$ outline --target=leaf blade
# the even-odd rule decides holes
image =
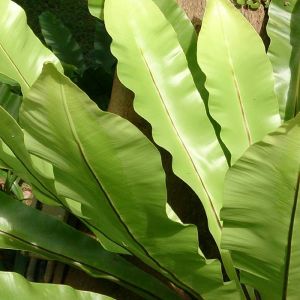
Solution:
[[[268,12],[269,16],[269,20],[267,26],[267,32],[271,40],[268,52],[273,67],[275,80],[275,91],[276,91],[280,107],[280,113],[283,120],[288,120],[294,117],[299,110],[300,105],[299,101],[300,95],[300,43],[298,38],[300,29],[299,21],[300,11],[300,2],[296,0],[286,1],[276,1],[271,1]]]
[[[274,90],[273,76],[271,65],[265,52],[263,43],[254,29],[234,6],[228,0],[214,0],[207,3],[198,42],[198,62],[207,79],[205,85],[209,93],[208,105],[210,114],[221,127],[221,138],[231,154],[232,165],[240,157],[249,146],[260,140],[268,133],[276,129],[280,124],[279,109]],[[250,83],[251,77],[256,79]]]
[[[299,116],[286,123],[276,131],[267,136],[263,141],[250,147],[242,158],[230,169],[226,178],[225,189],[224,207],[222,213],[224,224],[222,246],[231,251],[235,266],[241,270],[241,280],[259,291],[263,299],[296,299],[299,294],[299,288],[295,283],[299,278],[299,250],[300,246],[298,230],[299,218],[299,175],[300,159],[299,152],[300,120]]]
[[[11,0],[4,0],[0,2],[0,10],[2,14],[0,21],[0,72],[10,78],[18,82],[22,89],[23,94],[26,92],[39,75],[42,69],[43,63],[47,61],[54,63],[61,72],[62,68],[57,58],[45,47],[42,44],[27,25],[25,11]]]
[[[68,286],[51,284],[33,283],[30,282],[20,275],[16,273],[8,272],[0,272],[0,280],[2,288],[1,295],[6,299],[18,299],[21,294],[23,300],[34,300],[44,299],[59,300],[63,299],[70,300],[111,300],[112,298],[102,295],[90,292],[87,292],[76,290]]]
[[[109,113],[100,111],[92,101],[68,79],[58,72],[50,64],[45,66],[44,72],[25,99],[22,108],[21,121],[26,133],[26,144],[30,152],[45,159],[53,164],[58,196],[73,199],[81,203],[83,215],[93,226],[119,246],[130,252],[161,273],[176,284],[196,294],[208,295],[223,291],[228,297],[234,297],[235,291],[232,283],[224,286],[220,266],[216,260],[207,262],[203,256],[199,255],[195,227],[182,225],[168,220],[166,213],[166,194],[163,171],[158,151],[144,135],[128,121]],[[197,266],[194,276],[190,276],[192,266]],[[126,198],[123,197],[126,190]]]
[[[113,39],[112,51],[118,60],[118,75],[123,84],[133,91],[136,95],[134,103],[135,110],[152,125],[154,141],[173,155],[173,169],[175,174],[191,186],[202,201],[208,216],[209,227],[218,245],[219,244],[221,227],[219,216],[219,211],[221,206],[223,178],[227,169],[226,159],[216,137],[215,132],[206,114],[205,106],[195,85],[183,51],[177,39],[177,34],[156,5],[150,1],[137,1],[133,0],[119,1],[110,1],[106,0],[105,13],[106,26]],[[116,15],[121,14],[125,11],[128,19],[135,22],[126,22],[126,27]],[[156,20],[155,24],[151,21],[152,17]]]

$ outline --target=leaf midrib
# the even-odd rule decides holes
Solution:
[[[29,83],[27,81],[20,70],[17,65],[16,65],[11,57],[5,49],[1,42],[0,43],[0,48],[4,54],[13,66],[23,81],[29,90],[30,86]],[[23,92],[24,94],[24,91]]]
[[[148,71],[152,80],[154,86],[159,96],[161,101],[160,101],[167,116],[171,124],[171,127],[174,131],[179,141],[179,143],[182,147],[188,158],[196,175],[196,177],[200,183],[201,187],[202,186],[205,193],[206,197],[213,212],[213,214],[216,220],[217,225],[220,231],[222,230],[222,225],[219,217],[217,211],[214,206],[213,201],[204,182],[204,181],[198,171],[195,163],[193,158],[190,153],[189,154],[188,148],[185,143],[182,139],[176,126],[169,112],[163,97],[159,89],[154,76],[142,50],[143,49],[140,49],[141,55]]]
[[[249,124],[247,118],[242,98],[241,93],[240,87],[238,81],[235,71],[235,70],[230,49],[227,35],[225,31],[225,28],[223,20],[223,15],[221,11],[221,5],[220,3],[216,3],[217,10],[218,12],[218,16],[220,20],[222,32],[224,38],[225,46],[227,51],[226,51],[228,58],[228,62],[230,69],[235,89],[239,107],[241,112],[243,122],[243,126],[247,138],[248,146],[251,146],[253,143]]]
[[[291,260],[292,250],[292,244],[296,214],[297,207],[298,203],[299,192],[300,178],[300,172],[298,172],[297,179],[295,187],[295,191],[293,201],[293,205],[291,213],[291,219],[289,227],[287,245],[287,247],[285,259],[285,265],[284,276],[283,281],[284,279],[283,285],[282,300],[286,300],[288,295],[287,296],[288,288],[289,272]]]
[[[154,258],[150,254],[147,250],[135,237],[122,219],[120,215],[114,205],[108,193],[101,182],[86,156],[75,128],[70,112],[69,112],[66,98],[64,89],[62,85],[60,85],[61,96],[63,104],[69,125],[73,135],[74,140],[76,143],[80,153],[81,153],[83,160],[87,167],[90,171],[92,175],[99,185],[100,188],[104,194],[107,201],[109,205],[112,209],[122,225],[132,240],[144,253],[149,259],[161,269],[170,275],[174,280],[178,282],[188,290],[192,290],[195,295],[201,296],[196,291],[177,278],[177,276],[163,266]],[[126,248],[131,254],[135,255],[130,249]],[[114,242],[118,245],[120,243]],[[123,248],[125,247],[121,246]]]

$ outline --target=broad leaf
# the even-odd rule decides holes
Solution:
[[[5,272],[0,272],[1,298],[9,300],[13,299],[15,300],[19,299],[26,300],[63,300],[111,300],[112,298],[102,295],[90,292],[80,291],[74,289],[68,286],[40,283],[32,283],[28,281],[23,277],[17,273]]]
[[[97,107],[91,100],[68,79],[58,72],[51,64],[47,64],[41,76],[24,99],[20,117],[21,123],[25,131],[25,142],[30,152],[45,159],[53,164],[57,192],[60,197],[73,200],[81,204],[83,216],[100,232],[117,245],[132,253],[176,283],[199,297],[200,294],[213,300],[220,293],[224,293],[224,297],[235,298],[235,292],[232,284],[223,285],[221,269],[218,261],[206,261],[202,254],[198,255],[197,235],[195,226],[184,226],[169,220],[166,214],[166,191],[163,171],[159,153],[152,143],[131,123],[113,114],[101,111]]]
[[[12,1],[8,0],[0,0],[0,7],[1,14],[0,23],[0,73],[18,82],[22,89],[23,94],[26,93],[29,88],[39,75],[42,69],[44,61],[52,62],[56,65],[58,69],[63,70],[57,58],[45,47],[41,43],[31,30],[26,21],[26,16],[24,10]]]
[[[232,165],[244,152],[250,145],[260,140],[268,133],[280,126],[280,120],[278,104],[274,91],[272,67],[265,52],[263,42],[250,24],[229,0],[211,0],[207,3],[199,37],[198,58],[199,65],[207,77],[205,86],[209,93],[208,105],[210,114],[221,127],[221,138],[231,154]]]
[[[300,114],[296,118],[285,124],[276,131],[268,136],[261,142],[250,147],[245,154],[229,171],[226,177],[224,207],[222,213],[224,224],[222,247],[231,250],[233,260],[237,268],[241,270],[241,280],[259,291],[263,299],[298,299],[300,294],[299,282],[300,278],[300,236],[299,232],[300,214],[299,202],[300,166]]]
[[[300,41],[299,37],[300,33],[300,0],[294,0],[283,1],[279,0],[272,0],[268,10],[269,18],[267,29],[268,34],[271,40],[268,52],[268,54],[272,63],[275,77],[275,89],[279,101],[281,117],[285,120],[288,120],[294,117],[300,109]]]
[[[118,60],[118,75],[123,84],[135,93],[134,107],[136,111],[152,125],[154,141],[173,155],[173,169],[176,175],[190,185],[200,198],[206,211],[210,229],[217,243],[220,244],[221,223],[219,219],[219,213],[222,203],[223,180],[227,169],[226,159],[216,137],[214,130],[206,114],[205,106],[195,85],[184,53],[178,41],[176,32],[152,0],[105,0],[105,20],[108,31],[113,38],[112,51]]]
[[[48,45],[56,56],[63,62],[67,64],[75,66],[80,69],[84,69],[85,66],[83,53],[80,47],[69,30],[60,19],[50,12],[46,11],[39,16],[39,20],[43,36],[47,45]]]
[[[146,299],[175,299],[178,297],[172,291],[155,278],[137,268],[119,256],[106,251],[93,239],[58,220],[12,199],[5,194],[0,192],[0,248],[25,250],[40,254],[49,259],[55,259],[82,269],[95,277],[108,277],[115,281],[119,280],[119,283],[137,292]]]

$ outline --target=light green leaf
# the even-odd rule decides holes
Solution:
[[[285,120],[288,120],[294,117],[300,109],[300,41],[299,37],[300,31],[300,24],[299,20],[300,16],[300,0],[290,0],[286,1],[280,0],[272,0],[268,10],[269,18],[267,27],[267,31],[271,41],[268,51],[268,54],[272,63],[275,77],[275,89],[279,101],[281,117]]]
[[[0,0],[0,7],[1,14],[0,23],[0,73],[18,82],[22,89],[23,95],[27,92],[29,88],[39,75],[42,69],[44,62],[53,62],[61,72],[62,68],[57,58],[45,47],[42,44],[33,33],[27,24],[26,17],[24,10],[12,1],[8,0]]]
[[[166,214],[166,192],[164,176],[159,153],[153,144],[134,126],[130,122],[110,113],[100,111],[94,103],[75,85],[67,78],[55,70],[51,64],[47,64],[40,78],[34,85],[23,102],[20,119],[25,132],[25,143],[31,153],[45,159],[53,164],[58,196],[75,200],[81,204],[83,214],[94,227],[113,242],[136,256],[166,276],[172,281],[197,296],[202,295],[212,300],[219,292],[233,300],[236,295],[232,282],[224,286],[219,261],[206,261],[202,254],[198,254],[197,234],[195,226],[185,226],[169,220]]]
[[[80,69],[84,69],[85,65],[84,61],[84,57],[81,49],[70,31],[58,17],[50,12],[47,11],[39,15],[39,20],[41,28],[42,33],[46,43],[51,49],[56,56],[63,62],[67,64],[75,66]]]
[[[178,41],[184,52],[186,56],[187,62],[195,83],[200,92],[202,97],[207,98],[207,92],[204,88],[205,77],[198,65],[197,60],[197,34],[194,27],[192,23],[184,11],[175,0],[152,0],[157,5],[164,15],[168,21],[173,27],[177,35]]]
[[[241,270],[241,281],[253,287],[259,291],[263,300],[275,299],[298,299],[300,294],[299,282],[300,278],[300,210],[299,206],[300,158],[300,114],[296,118],[285,124],[276,131],[267,136],[263,141],[252,146],[238,162],[231,168],[226,176],[224,206],[222,213],[224,224],[222,247],[231,251],[233,260],[237,268]]]
[[[207,78],[205,86],[209,93],[208,105],[210,114],[221,127],[221,138],[231,154],[232,165],[244,152],[250,145],[260,140],[268,133],[276,129],[280,124],[279,107],[274,91],[274,86],[272,68],[265,51],[263,43],[259,36],[251,25],[229,0],[209,0],[207,4],[199,36],[198,57],[199,64]]]
[[[173,169],[175,174],[191,186],[203,203],[208,219],[209,227],[217,243],[220,244],[221,224],[219,217],[219,213],[222,203],[223,180],[227,169],[226,159],[216,137],[214,130],[206,114],[205,106],[195,85],[184,53],[178,41],[176,32],[152,0],[105,0],[105,21],[107,29],[113,39],[112,51],[118,60],[118,75],[123,84],[135,93],[134,107],[136,111],[152,125],[154,141],[173,155]]]
[[[1,298],[8,300],[61,300],[111,300],[112,298],[102,295],[90,292],[80,291],[74,289],[68,286],[51,284],[39,283],[32,283],[28,281],[23,277],[17,273],[7,272],[0,272]]]
[[[49,259],[54,259],[74,266],[81,269],[95,277],[105,277],[117,282],[136,292],[146,299],[174,299],[177,297],[173,292],[159,281],[147,273],[142,271],[119,256],[106,251],[93,239],[58,220],[41,212],[12,199],[5,194],[0,192],[0,248],[24,250],[40,254]]]
[[[88,5],[90,13],[94,16],[102,20],[104,19],[103,12],[104,8],[104,4],[105,0],[88,0]]]

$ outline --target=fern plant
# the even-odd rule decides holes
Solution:
[[[31,185],[35,196],[44,203],[63,207],[82,221],[94,234],[95,240],[13,199],[8,194],[0,193],[0,248],[26,250],[42,254],[50,259],[57,259],[82,269],[93,276],[109,278],[134,291],[144,299],[297,299],[300,292],[298,286],[300,237],[298,233],[299,213],[300,118],[297,114],[299,109],[299,63],[300,1],[294,0],[287,6],[276,0],[271,2],[268,28],[271,44],[267,54],[259,35],[228,0],[208,0],[199,37],[184,13],[174,0],[105,0],[104,23],[113,41],[110,49],[118,61],[117,71],[120,81],[135,94],[134,105],[135,111],[151,124],[153,140],[172,155],[173,172],[193,189],[205,209],[209,228],[218,248],[219,256],[208,260],[198,246],[197,231],[195,225],[183,224],[169,206],[167,215],[165,176],[159,152],[154,144],[128,121],[114,114],[100,110],[79,87],[63,74],[63,69],[57,57],[39,42],[27,25],[24,11],[10,0],[0,2],[0,72],[3,77],[20,85],[23,97],[18,122],[4,108],[0,108],[0,161],[2,169],[9,170]],[[102,295],[76,291],[63,287],[29,283],[19,275],[2,272],[0,278],[6,299],[54,299],[102,299]],[[154,271],[150,274],[129,263],[123,256],[135,256]],[[21,225],[31,219],[30,227]]]

